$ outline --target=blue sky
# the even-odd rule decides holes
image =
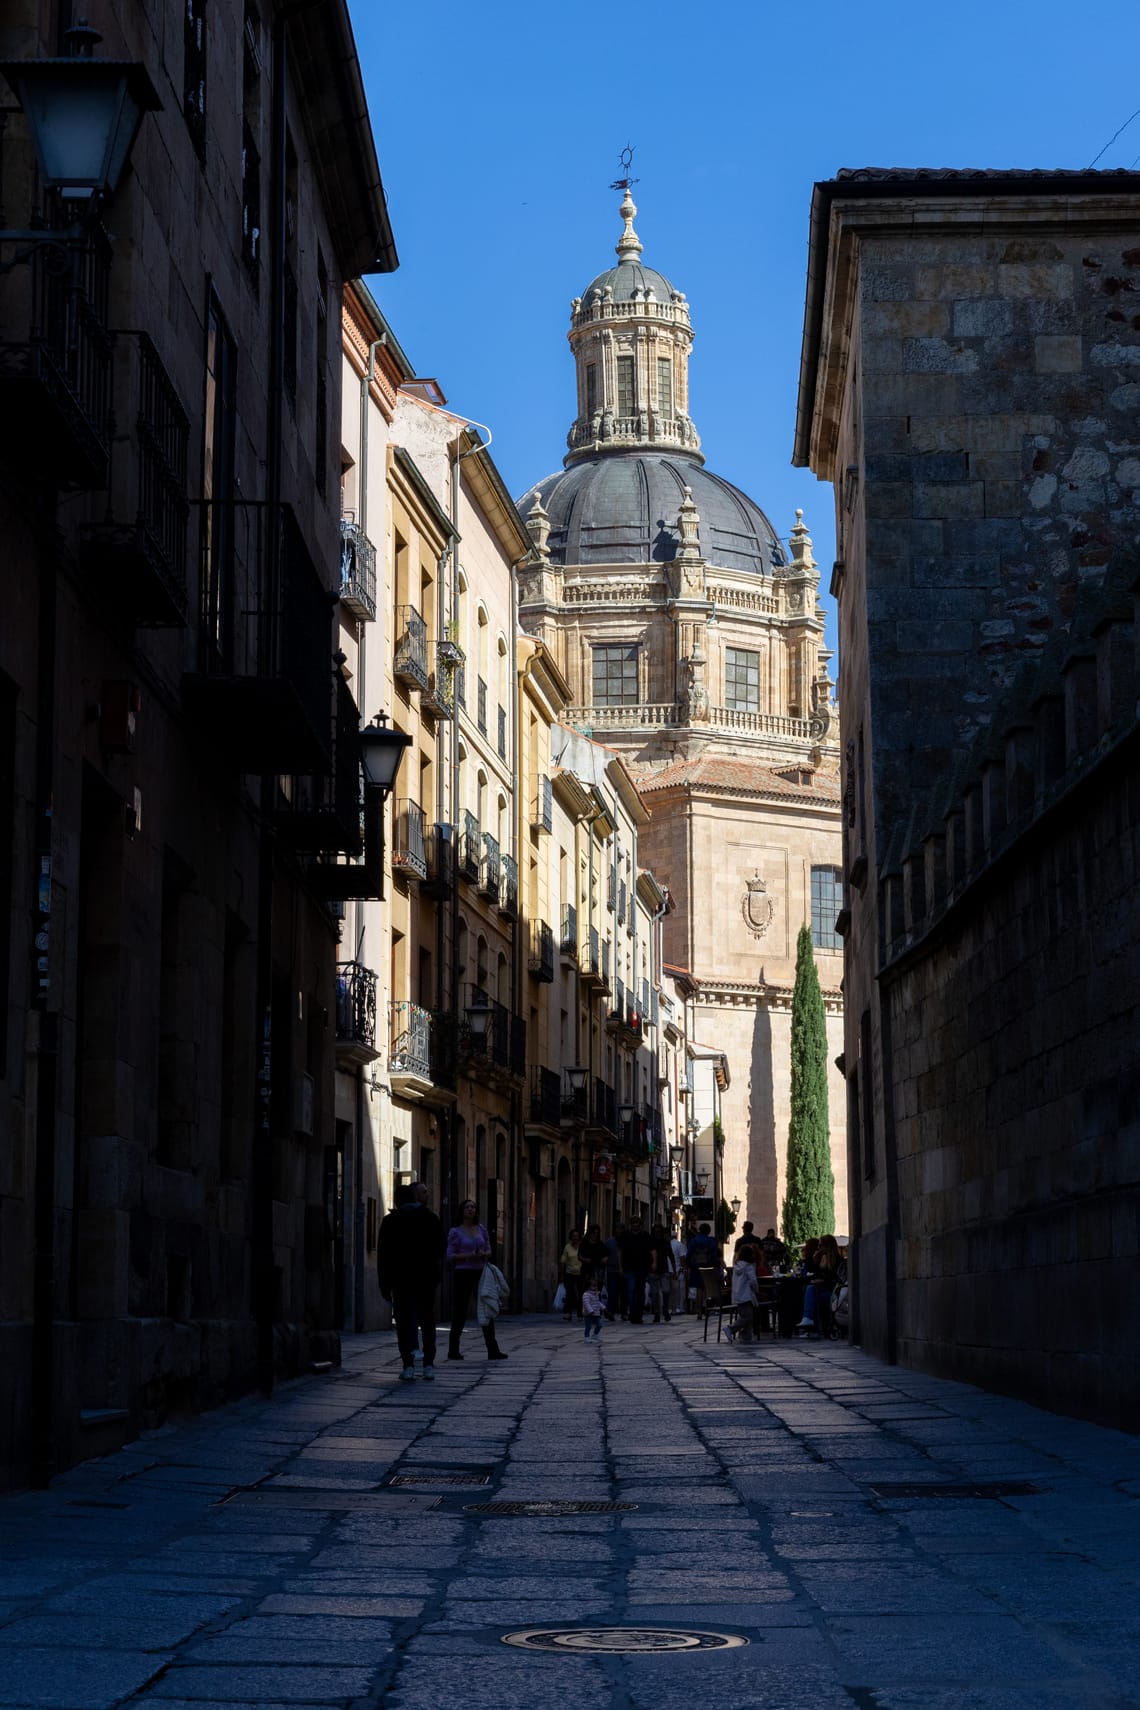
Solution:
[[[811,6],[658,0],[644,8],[504,2],[399,6],[350,0],[401,269],[370,282],[417,372],[438,377],[453,408],[491,426],[498,468],[516,495],[560,465],[572,413],[573,369],[566,338],[570,299],[612,261],[621,228],[614,191],[620,148],[632,143],[643,259],[688,294],[696,336],[690,371],[691,407],[709,467],[749,492],[785,538],[802,505],[827,579],[834,547],[831,490],[790,465],[798,371],[811,184],[847,165],[1085,167],[1140,103],[1140,12],[1122,3],[1087,14],[1057,0],[963,0],[952,6],[822,0]],[[1100,166],[1130,166],[1140,154],[1140,117],[1103,156]]]

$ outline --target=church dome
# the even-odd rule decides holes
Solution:
[[[688,487],[698,513],[701,557],[710,565],[768,575],[776,574],[787,562],[774,527],[760,508],[734,485],[704,468],[696,457],[648,451],[607,452],[573,461],[566,469],[546,477],[520,499],[518,509],[525,520],[537,496],[550,521],[548,549],[552,563],[563,565],[668,563],[676,558],[680,541],[678,513]]]
[[[640,262],[626,258],[618,265],[599,274],[582,293],[581,303],[588,306],[595,297],[603,299],[608,291],[613,302],[621,303],[650,299],[664,304],[679,298],[670,282],[659,272],[643,266]]]

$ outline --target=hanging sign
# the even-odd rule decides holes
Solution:
[[[611,1184],[614,1178],[614,1161],[610,1156],[602,1154],[595,1157],[593,1164],[592,1181],[596,1184],[607,1185]]]

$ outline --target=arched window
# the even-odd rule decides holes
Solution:
[[[488,829],[487,818],[487,797],[488,781],[486,772],[480,767],[477,778],[477,815],[481,831]]]
[[[506,852],[509,847],[509,833],[508,810],[506,798],[504,794],[500,792],[497,801],[497,830],[496,835],[502,851]]]

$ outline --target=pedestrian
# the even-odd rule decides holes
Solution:
[[[600,1342],[601,1329],[604,1304],[598,1286],[596,1274],[591,1271],[583,1273],[582,1308],[584,1316],[584,1341]]]
[[[712,1236],[710,1223],[703,1222],[689,1242],[687,1252],[687,1262],[690,1287],[695,1285],[697,1290],[696,1310],[699,1315],[703,1309],[705,1291],[702,1270],[711,1270],[719,1287],[723,1280],[723,1268],[718,1247]]]
[[[588,1269],[593,1272],[595,1280],[600,1290],[604,1283],[605,1272],[607,1267],[607,1247],[598,1225],[590,1225],[579,1246],[579,1257],[582,1265],[581,1280],[584,1287],[585,1274]]]
[[[734,1247],[734,1261],[745,1245],[757,1245],[754,1235],[754,1223],[747,1220],[742,1224],[742,1232]]]
[[[777,1237],[773,1227],[769,1227],[761,1243],[762,1250],[766,1264],[774,1271],[778,1265],[781,1269],[787,1266],[789,1257],[788,1250],[784,1242]]]
[[[654,1225],[651,1233],[652,1255],[648,1283],[653,1322],[660,1322],[663,1314],[665,1323],[670,1321],[670,1305],[675,1268],[671,1244],[664,1225],[659,1223]]]
[[[402,1368],[401,1381],[414,1381],[414,1356],[418,1344],[422,1350],[424,1380],[433,1380],[436,1351],[436,1298],[446,1240],[440,1219],[427,1207],[427,1192],[423,1183],[399,1188],[395,1208],[382,1219],[377,1238],[377,1270],[381,1294],[392,1304]]]
[[[464,1357],[460,1350],[460,1341],[470,1306],[476,1297],[482,1273],[491,1256],[491,1243],[486,1227],[478,1222],[478,1209],[475,1200],[464,1200],[460,1210],[460,1221],[449,1231],[446,1242],[446,1255],[452,1276],[452,1319],[450,1328],[448,1360],[458,1360]],[[482,1326],[488,1359],[503,1359],[507,1357],[498,1347],[493,1319]]]
[[[614,1223],[611,1235],[606,1241],[606,1291],[607,1301],[605,1316],[610,1322],[624,1315],[621,1246],[624,1226],[620,1220]]]
[[[642,1227],[640,1216],[633,1216],[619,1243],[622,1270],[625,1282],[629,1323],[643,1323],[647,1280],[651,1269],[653,1253],[652,1238]]]
[[[686,1260],[686,1245],[675,1232],[670,1243],[674,1264],[673,1311],[680,1314],[688,1312],[687,1290],[688,1286]]]
[[[574,1315],[581,1317],[581,1281],[580,1232],[576,1229],[571,1229],[559,1260],[562,1271],[562,1280],[565,1293],[564,1311],[565,1321],[570,1323]]]
[[[735,1325],[735,1339],[745,1343],[752,1343],[756,1324],[756,1310],[760,1303],[761,1296],[757,1268],[758,1249],[748,1242],[739,1251],[733,1265],[731,1292],[732,1304],[740,1308]]]

